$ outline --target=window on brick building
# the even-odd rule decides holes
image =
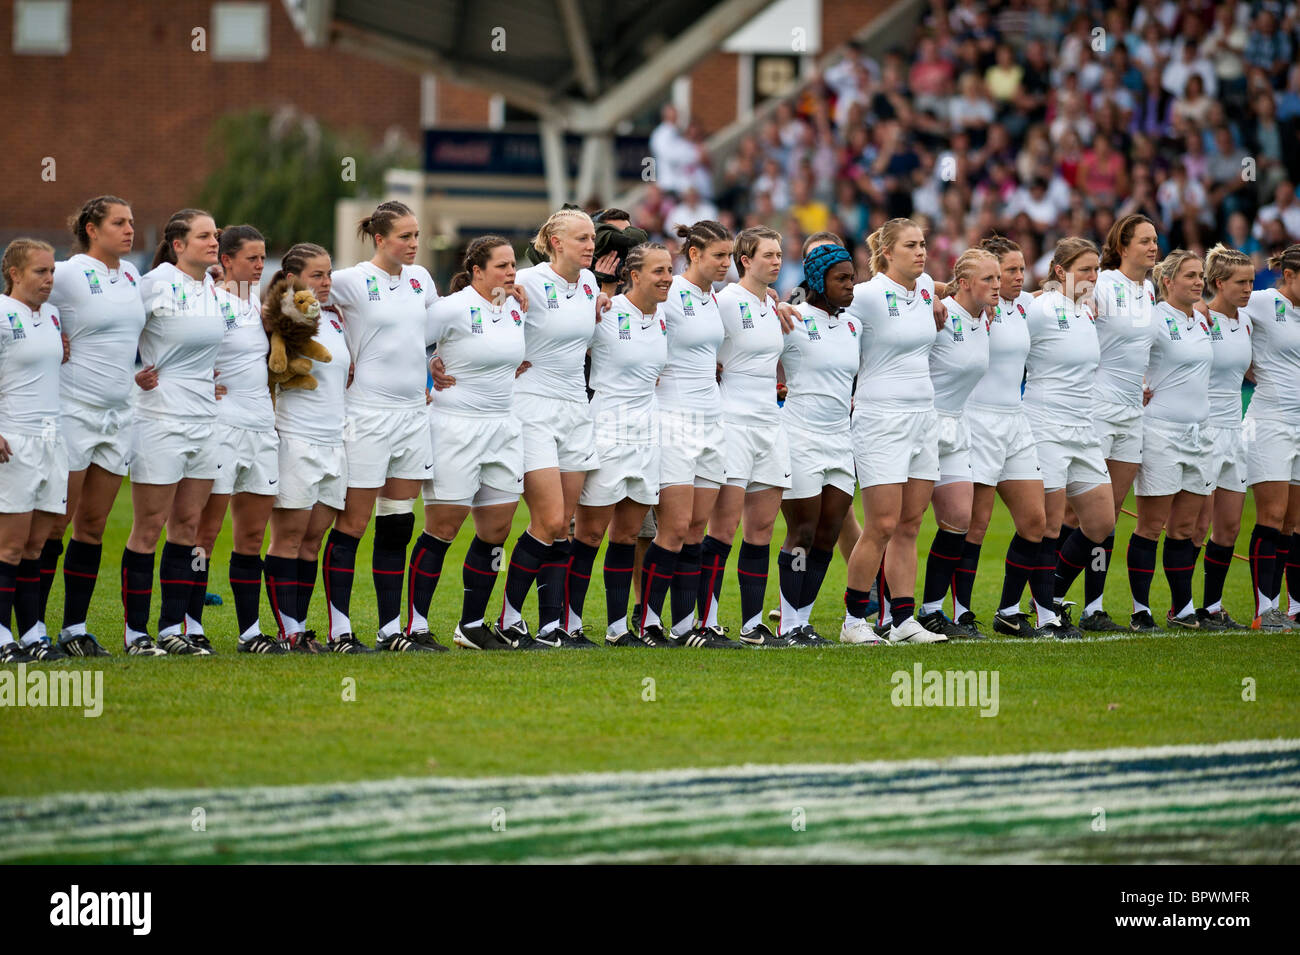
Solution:
[[[69,0],[17,0],[14,7],[13,49],[15,54],[44,55],[63,55],[70,51],[69,12]]]
[[[219,2],[212,5],[212,54],[214,59],[230,61],[259,61],[267,59],[269,52],[269,9],[266,2]]]

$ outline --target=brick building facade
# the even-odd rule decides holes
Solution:
[[[280,0],[220,5],[209,0],[57,0],[68,4],[66,52],[16,52],[17,6],[25,0],[0,0],[0,88],[8,91],[9,117],[0,158],[0,242],[27,233],[66,243],[65,220],[88,197],[109,191],[133,201],[140,246],[154,236],[171,212],[191,201],[218,157],[207,148],[212,123],[226,112],[291,105],[341,129],[365,129],[377,143],[394,126],[418,142],[422,115],[421,77],[372,59],[306,48]],[[736,119],[739,55],[715,51],[692,72],[691,113],[711,132]],[[267,54],[263,60],[240,61],[223,58],[215,48],[215,7],[264,8]],[[436,84],[436,123],[450,126],[487,126],[492,117],[492,96],[439,78]],[[828,49],[848,37],[888,5],[888,0],[820,0],[823,46]],[[195,28],[204,28],[206,50],[195,51]]]

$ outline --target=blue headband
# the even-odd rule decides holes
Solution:
[[[807,253],[803,261],[805,280],[811,291],[820,294],[825,294],[825,273],[833,266],[840,262],[851,261],[850,253],[840,245],[826,244],[815,247]]]

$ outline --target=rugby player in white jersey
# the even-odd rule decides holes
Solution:
[[[1213,357],[1209,386],[1210,413],[1204,431],[1211,448],[1208,473],[1214,485],[1200,512],[1193,540],[1204,543],[1204,600],[1196,615],[1202,630],[1234,630],[1247,628],[1234,620],[1222,604],[1224,584],[1234,555],[1248,483],[1247,464],[1242,425],[1242,386],[1252,361],[1251,324],[1245,309],[1253,289],[1255,272],[1251,258],[1243,252],[1218,244],[1207,253],[1205,263],[1205,286],[1212,297],[1208,304],[1210,335]]]
[[[573,554],[566,584],[567,630],[575,635],[581,631],[585,599],[597,552],[608,530],[609,538],[603,565],[606,608],[605,643],[610,646],[647,646],[640,638],[640,620],[632,630],[628,625],[628,600],[633,578],[636,541],[646,513],[659,499],[659,422],[654,386],[667,359],[667,327],[658,309],[667,298],[673,279],[671,254],[658,243],[642,243],[628,251],[623,268],[627,291],[616,296],[596,329],[591,348],[592,415],[601,467],[587,475],[576,514]]]
[[[1256,525],[1251,536],[1250,557],[1257,604],[1253,628],[1269,630],[1297,629],[1300,610],[1300,534],[1294,532],[1300,525],[1300,244],[1294,244],[1268,260],[1269,268],[1281,274],[1275,288],[1253,292],[1245,309],[1252,326],[1252,357],[1257,387],[1242,426],[1246,446],[1248,479],[1256,504]],[[1284,547],[1288,551],[1287,576],[1289,604],[1285,611],[1280,606],[1281,573],[1278,568]]]
[[[146,319],[139,272],[124,258],[133,245],[134,223],[129,203],[114,196],[100,196],[86,202],[71,223],[76,253],[56,266],[50,303],[58,310],[62,331],[69,341],[70,360],[60,373],[60,399],[63,434],[69,460],[67,507],[41,554],[43,609],[69,520],[73,528],[63,565],[65,592],[60,648],[70,656],[97,656],[109,654],[85,628],[101,562],[104,530],[127,468],[130,446],[131,396],[136,349]]]
[[[790,452],[777,398],[777,366],[784,344],[781,322],[769,292],[782,267],[781,235],[762,226],[744,230],[736,236],[733,253],[740,280],[717,293],[718,310],[725,336],[718,353],[722,418],[726,434],[726,483],[719,491],[702,544],[702,563],[697,602],[701,629],[710,630],[713,640],[695,631],[681,639],[686,646],[734,646],[718,622],[718,611],[728,558],[738,526],[744,524],[737,571],[741,600],[740,644],[761,647],[793,646],[791,638],[774,633],[761,621],[767,580],[771,535],[784,491],[791,486]]]
[[[217,410],[215,364],[225,330],[224,314],[235,307],[226,292],[218,290],[207,270],[218,262],[219,241],[213,217],[199,209],[184,209],[174,214],[166,225],[150,271],[140,281],[147,317],[138,344],[143,367],[135,376],[141,389],[134,412],[130,461],[133,513],[132,528],[122,556],[122,590],[125,613],[124,642],[129,653],[141,655],[207,655],[213,650],[205,634],[184,634],[186,612],[206,555],[195,554],[199,521],[222,456],[215,432]],[[147,624],[152,588],[154,553],[165,523],[168,532],[159,563],[160,603],[157,646],[148,637]]]
[[[1003,588],[993,626],[996,632],[1030,638],[1040,635],[1032,620],[1019,609],[1026,582],[1037,605],[1051,608],[1054,602],[1055,546],[1044,556],[1043,540],[1045,523],[1043,484],[1033,434],[1022,405],[1021,386],[1030,345],[1027,317],[1034,297],[1023,291],[1026,263],[1019,245],[1001,235],[983,239],[979,247],[998,257],[1000,287],[988,327],[989,369],[975,387],[966,406],[971,442],[973,493],[971,520],[953,580],[955,622],[972,627],[977,624],[971,601],[982,544],[991,519],[995,495],[1000,496],[1011,515],[1015,530],[1006,554]]]
[[[788,391],[781,413],[790,449],[791,488],[783,494],[781,506],[787,530],[778,558],[780,601],[778,632],[799,646],[822,646],[830,644],[811,624],[811,614],[846,518],[850,514],[856,485],[850,420],[853,380],[858,371],[858,325],[843,313],[853,299],[854,269],[851,254],[838,243],[829,241],[807,249],[802,263],[808,296],[796,306],[800,320],[785,337],[780,358]]]
[[[250,224],[224,227],[219,235],[223,279],[218,288],[228,293],[228,307],[222,307],[225,333],[216,364],[217,381],[224,387],[218,397],[216,439],[221,446],[218,474],[200,520],[197,538],[198,554],[206,559],[197,574],[187,613],[186,634],[203,634],[202,618],[210,562],[228,507],[231,513],[233,542],[228,578],[234,598],[240,652],[281,654],[289,651],[273,636],[261,633],[259,611],[263,569],[261,551],[279,479],[278,439],[275,427],[275,413],[267,383],[268,336],[264,328],[258,295],[266,253],[264,236]]]
[[[1155,227],[1145,216],[1134,214],[1119,218],[1110,228],[1101,252],[1101,269],[1093,296],[1100,357],[1092,415],[1111,482],[1116,519],[1133,483],[1142,455],[1142,417],[1143,378],[1154,325],[1151,314],[1155,303],[1155,288],[1146,277],[1158,257],[1158,241]],[[1083,630],[1100,631],[1120,629],[1103,608],[1104,586],[1114,547],[1113,531],[1101,542],[1083,540],[1076,528],[1060,545],[1061,552],[1070,551],[1066,560],[1078,560],[1087,552],[1084,574],[1084,608],[1078,624]]]
[[[281,641],[293,651],[304,653],[326,652],[306,622],[318,571],[318,557],[324,536],[346,501],[347,467],[344,444],[345,391],[351,359],[340,314],[329,305],[332,283],[330,255],[322,246],[298,242],[285,253],[268,289],[291,295],[297,281],[311,291],[321,308],[317,331],[313,340],[329,352],[329,361],[312,360],[310,374],[317,380],[315,390],[277,387],[275,422],[279,440],[279,479],[270,520],[270,540],[264,565],[265,584]],[[268,307],[275,307],[274,299],[268,296]]]
[[[928,359],[935,340],[934,281],[925,273],[926,245],[922,229],[910,219],[893,218],[868,237],[874,278],[858,285],[844,318],[860,326],[860,362],[852,422],[855,465],[862,491],[866,521],[848,566],[845,619],[841,631],[841,643],[876,644],[883,642],[865,618],[870,585],[882,563],[891,594],[889,598],[892,628],[887,632],[889,643],[947,642],[946,636],[928,631],[915,620],[916,538],[939,473],[937,420]]]
[[[464,589],[461,615],[452,640],[462,648],[484,650],[525,650],[545,647],[526,634],[512,641],[485,618],[524,480],[525,442],[515,400],[518,368],[524,360],[526,345],[524,308],[517,298],[515,254],[507,239],[490,234],[472,240],[465,253],[462,270],[453,278],[449,293],[430,311],[427,338],[440,357],[442,371],[455,385],[435,392],[427,413],[432,441],[439,453],[430,480],[424,483],[425,529],[413,547],[410,564],[409,637],[429,649],[445,649],[428,631],[427,619],[447,551],[468,515],[474,520],[475,535],[467,551],[462,573]]]
[[[1166,618],[1169,627],[1200,629],[1191,590],[1198,548],[1193,538],[1197,520],[1214,483],[1209,473],[1212,443],[1204,430],[1210,413],[1209,384],[1213,355],[1208,321],[1195,311],[1204,290],[1204,266],[1196,253],[1177,249],[1157,265],[1153,273],[1157,295],[1149,366],[1145,375],[1150,398],[1144,409],[1142,459],[1136,480],[1137,524],[1128,544],[1127,564],[1134,609],[1130,629],[1147,633],[1158,629],[1150,611],[1150,589],[1156,563],[1156,549],[1162,529],[1166,534],[1162,560],[1173,603]]]
[[[40,553],[66,503],[68,460],[61,433],[59,373],[64,351],[57,310],[47,301],[54,283],[55,265],[52,247],[41,241],[19,238],[9,244],[0,260],[4,294],[0,296],[0,663],[17,663],[63,659],[67,654],[49,644],[41,616]],[[10,627],[11,613],[16,627],[17,641]]]
[[[719,410],[720,396],[717,381],[717,355],[725,333],[711,286],[724,280],[729,270],[733,243],[729,230],[713,220],[704,220],[676,229],[687,261],[685,272],[675,277],[661,311],[668,331],[667,360],[655,389],[660,419],[660,499],[656,510],[658,525],[656,537],[643,559],[640,636],[654,646],[675,646],[690,633],[698,646],[727,646],[735,642],[694,623],[701,564],[701,541],[720,488],[726,481],[725,434]],[[671,589],[670,634],[665,634],[660,618],[667,592]]]
[[[404,575],[415,516],[407,509],[434,467],[426,409],[426,314],[438,298],[429,272],[415,263],[420,232],[414,213],[402,202],[386,201],[360,222],[358,233],[374,242],[373,258],[332,274],[331,299],[343,316],[343,326],[355,370],[347,391],[344,433],[348,481],[346,501],[324,546],[323,569],[330,629],[327,646],[336,653],[363,653],[371,650],[354,635],[350,606],[357,547],[368,525],[377,497],[399,503],[394,514],[386,511],[376,516],[372,566],[379,621],[376,649],[397,652],[428,649],[403,634],[400,619]]]
[[[942,613],[943,598],[951,586],[961,560],[965,534],[969,530],[973,499],[972,439],[967,414],[968,398],[989,369],[989,324],[999,301],[1000,273],[997,256],[981,249],[968,249],[955,262],[948,296],[943,300],[949,314],[945,326],[938,331],[928,360],[938,420],[940,478],[934,489],[932,501],[937,528],[926,563],[922,601],[917,620],[925,629],[957,639],[984,639],[975,626],[954,621]]]
[[[595,244],[595,228],[588,214],[576,209],[562,209],[552,214],[534,238],[534,248],[549,260],[518,272],[515,280],[525,296],[526,359],[514,391],[516,414],[523,430],[525,454],[522,490],[531,521],[514,545],[506,577],[500,630],[509,639],[531,645],[530,633],[521,611],[528,591],[536,579],[538,587],[539,627],[535,638],[542,647],[588,648],[594,645],[582,634],[572,635],[562,625],[565,581],[572,551],[568,531],[588,471],[600,466],[584,379],[585,356],[595,330],[598,301],[602,293],[591,267]]]
[[[1103,557],[1101,547],[1114,528],[1114,507],[1108,473],[1098,437],[1090,420],[1100,349],[1089,298],[1096,282],[1099,254],[1094,243],[1076,236],[1057,241],[1051,264],[1051,285],[1028,307],[1027,321],[1030,337],[1023,405],[1037,444],[1036,452],[1044,486],[1046,521],[1040,563],[1056,562],[1055,605],[1046,607],[1036,600],[1037,624],[1042,635],[1063,639],[1080,637],[1082,632],[1063,617],[1062,599],[1082,567]],[[1079,532],[1071,536],[1056,559],[1056,541],[1060,533],[1067,499],[1081,523]]]

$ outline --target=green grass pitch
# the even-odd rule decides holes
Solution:
[[[115,577],[129,523],[129,489],[124,487],[110,525],[90,627],[116,655],[104,662],[104,711],[96,720],[71,709],[0,709],[0,795],[34,797],[55,792],[321,783],[405,776],[476,776],[722,766],[745,763],[837,762],[1153,745],[1300,736],[1300,674],[1294,636],[1256,633],[1152,636],[1056,645],[1005,640],[923,647],[834,647],[821,651],[619,651],[342,657],[253,657],[236,655],[234,613],[226,581],[229,523],[217,548],[209,588],[225,595],[225,605],[205,610],[205,625],[219,652],[214,658],[129,658],[121,654],[121,604]],[[932,669],[998,670],[1001,702],[997,718],[981,718],[974,708],[902,708],[891,705],[891,674],[919,662]],[[989,621],[1001,583],[1001,563],[1012,527],[1000,502],[984,549],[975,602],[982,621]],[[460,603],[459,567],[469,538],[468,525],[449,552],[431,616],[433,631],[448,643]],[[359,634],[370,643],[375,624],[368,535],[358,556],[352,618]],[[814,614],[814,624],[829,637],[839,634],[845,565],[836,557]],[[1132,521],[1123,516],[1107,593],[1107,607],[1119,620],[1130,607],[1122,556]],[[1229,575],[1226,606],[1239,619],[1248,618],[1251,605],[1248,569],[1238,560]],[[734,628],[738,611],[733,554],[721,619]],[[590,624],[603,620],[603,589],[597,572],[586,603]],[[1152,608],[1162,617],[1168,600],[1163,577],[1157,573]],[[63,598],[60,578],[50,599],[50,627],[56,631]],[[316,587],[310,625],[324,631],[323,591]],[[767,605],[775,606],[777,524]],[[1242,700],[1245,678],[1256,680],[1256,700]],[[355,701],[343,699],[349,680],[355,683]],[[927,517],[922,547],[934,531]]]

